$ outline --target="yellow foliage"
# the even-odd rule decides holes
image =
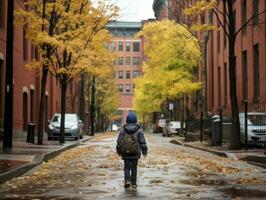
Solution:
[[[200,50],[198,41],[184,26],[168,20],[163,21],[153,22],[145,25],[142,31],[137,35],[140,37],[144,37],[145,43],[144,49],[147,60],[143,67],[143,76],[135,80],[136,85],[133,103],[134,108],[140,116],[144,116],[150,113],[160,111],[162,103],[167,100],[176,99],[185,93],[191,93],[201,88],[201,83],[197,82],[195,74],[200,57]]]
[[[45,12],[44,19],[43,16],[43,1],[37,0],[28,0],[25,4],[30,8],[26,10],[16,10],[15,14],[16,24],[24,26],[26,30],[26,36],[34,45],[38,47],[44,61],[49,67],[49,71],[60,81],[68,82],[79,75],[81,72],[86,71],[99,75],[106,72],[103,69],[99,70],[94,63],[100,63],[100,58],[104,56],[109,58],[108,52],[104,47],[104,43],[110,41],[110,37],[108,33],[105,29],[106,24],[117,16],[118,9],[112,2],[100,0],[95,1],[87,0],[74,0],[68,1],[62,0],[54,1],[46,1]],[[34,62],[28,65],[29,68],[34,68],[41,67]]]
[[[212,9],[213,9],[213,7],[217,5],[217,0],[197,0],[199,1],[195,1],[197,2],[193,4],[194,5],[186,9],[185,10],[185,14],[188,15],[195,15],[200,14],[206,11],[208,11]]]

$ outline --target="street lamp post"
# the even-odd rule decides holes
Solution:
[[[13,15],[14,5],[14,0],[10,0],[6,2],[8,2],[7,19],[7,26],[6,47],[6,59],[5,90],[5,101],[4,122],[4,130],[3,145],[3,149],[4,151],[8,151],[12,149],[13,124],[13,27],[14,19]]]

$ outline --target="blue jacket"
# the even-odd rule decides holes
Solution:
[[[122,155],[122,158],[123,160],[128,159],[140,159],[141,155],[141,152],[143,155],[147,155],[148,148],[147,147],[145,138],[143,133],[141,130],[139,125],[137,124],[128,124],[124,125],[122,132],[121,130],[117,139],[117,141],[116,150],[119,155]],[[140,145],[139,144],[139,149],[138,154],[134,155],[125,155],[121,154],[121,141],[123,137],[124,131],[129,134],[133,134],[137,132],[138,132],[138,141]]]

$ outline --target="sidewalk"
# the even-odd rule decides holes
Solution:
[[[7,152],[9,153],[2,152],[2,140],[0,146],[0,184],[14,177],[19,176],[23,174],[34,167],[38,165],[42,162],[48,160],[62,152],[79,145],[79,143],[83,143],[93,138],[90,136],[84,136],[82,140],[76,141],[70,141],[66,140],[64,144],[59,144],[59,141],[50,141],[44,140],[44,144],[40,145],[28,143],[25,142],[25,139],[21,140],[22,139],[13,139],[13,145],[12,152]]]
[[[266,168],[266,155],[264,155],[264,151],[266,151],[262,148],[258,148],[256,149],[254,148],[246,150],[229,150],[229,149],[228,145],[218,146],[211,146],[206,142],[202,142],[198,141],[194,142],[186,142],[184,141],[184,137],[176,136],[170,142],[175,144],[182,145],[200,150],[209,152],[215,154],[219,156],[231,158],[246,161],[250,163],[251,164]]]

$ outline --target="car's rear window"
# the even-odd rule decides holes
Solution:
[[[256,125],[266,125],[266,114],[256,114],[252,115],[248,115],[248,119],[250,120],[251,124]]]
[[[76,115],[72,115],[71,113],[71,115],[67,114],[65,116],[65,122],[77,122],[78,120]],[[52,122],[60,122],[61,118],[61,116],[54,116],[52,120]]]

